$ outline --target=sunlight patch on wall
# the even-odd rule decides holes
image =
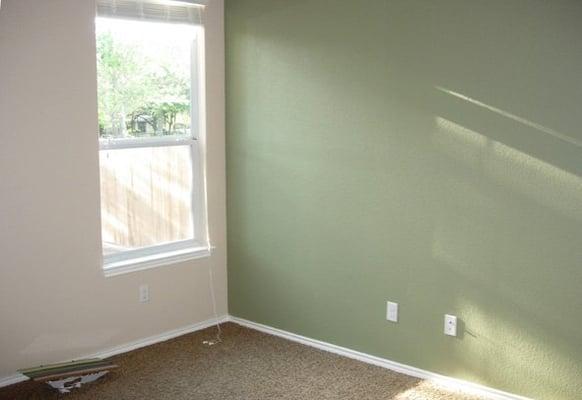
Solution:
[[[481,134],[456,123],[441,117],[435,117],[434,143],[446,153],[456,159],[473,168],[479,169],[484,175],[526,196],[541,205],[547,206],[568,216],[582,220],[582,179],[576,175],[499,142],[492,140]]]
[[[475,360],[469,369],[478,370],[487,365],[489,375],[499,382],[506,381],[509,385],[511,379],[517,375],[528,376],[526,381],[538,382],[541,388],[548,393],[554,392],[562,385],[570,385],[579,379],[580,368],[576,360],[562,350],[557,348],[548,346],[542,335],[534,336],[534,333],[518,327],[513,323],[497,314],[489,315],[477,304],[466,298],[459,298],[457,307],[465,322],[466,330],[470,331],[472,335],[465,335],[463,346],[455,351],[462,351],[468,360]],[[546,365],[548,369],[553,371],[551,375],[545,375],[533,369],[531,365]],[[498,365],[512,365],[512,371],[498,369]],[[477,376],[473,380],[479,380]]]
[[[559,132],[555,130],[503,110],[477,100],[470,97],[443,87],[435,86],[436,89],[441,92],[447,94],[475,105],[510,119],[559,139],[570,144],[582,147],[582,141]]]
[[[508,186],[520,191],[541,204],[560,210],[566,214],[582,220],[582,179],[573,174],[498,142],[493,142],[489,152],[490,156],[485,166],[487,173]]]
[[[443,149],[450,155],[463,162],[474,167],[478,167],[482,158],[483,150],[487,144],[488,139],[484,136],[444,118],[438,117],[435,119],[436,125],[436,131],[433,139],[436,144]]]

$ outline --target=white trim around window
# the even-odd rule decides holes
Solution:
[[[188,146],[190,150],[192,173],[192,196],[191,201],[193,224],[193,238],[188,240],[182,240],[133,249],[121,251],[103,255],[103,273],[108,277],[158,267],[171,265],[186,261],[211,256],[211,249],[209,239],[207,213],[206,172],[206,152],[204,146],[204,136],[206,131],[205,106],[205,83],[204,31],[203,27],[198,27],[196,38],[192,41],[191,54],[191,107],[190,111],[191,121],[189,135],[176,135],[144,137],[99,138],[99,150],[103,151],[157,147]]]
[[[163,252],[158,252],[148,255],[134,255],[134,257],[129,259],[116,261],[111,261],[104,265],[104,276],[110,277],[153,268],[167,266],[190,260],[208,257],[212,254],[212,248],[208,245],[196,244],[195,242],[190,246],[182,249],[170,250],[167,249]]]

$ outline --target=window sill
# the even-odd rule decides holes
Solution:
[[[110,277],[148,269],[167,266],[185,261],[196,259],[209,257],[211,254],[211,248],[207,247],[195,247],[147,256],[135,258],[128,260],[114,262],[108,263],[103,266],[104,276]]]

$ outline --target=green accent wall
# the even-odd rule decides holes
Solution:
[[[582,2],[559,0],[420,1],[416,0],[226,0],[228,241],[229,307],[233,315],[406,364],[538,399],[561,400],[580,398],[582,391],[582,55]],[[443,336],[443,314],[452,312],[462,320],[459,338]],[[387,299],[400,303],[400,320],[396,325],[385,320]]]

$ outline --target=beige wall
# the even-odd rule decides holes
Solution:
[[[209,293],[208,268],[214,269],[219,314],[227,313],[226,294],[224,133],[223,34],[223,0],[213,0],[207,10],[208,168],[210,237],[217,250],[210,258],[108,278],[101,272],[95,54],[93,28],[94,0],[3,0],[0,15],[0,372],[0,378],[12,374],[18,368],[73,358],[211,318],[212,310]],[[137,302],[139,284],[150,284],[151,300],[147,305]]]

